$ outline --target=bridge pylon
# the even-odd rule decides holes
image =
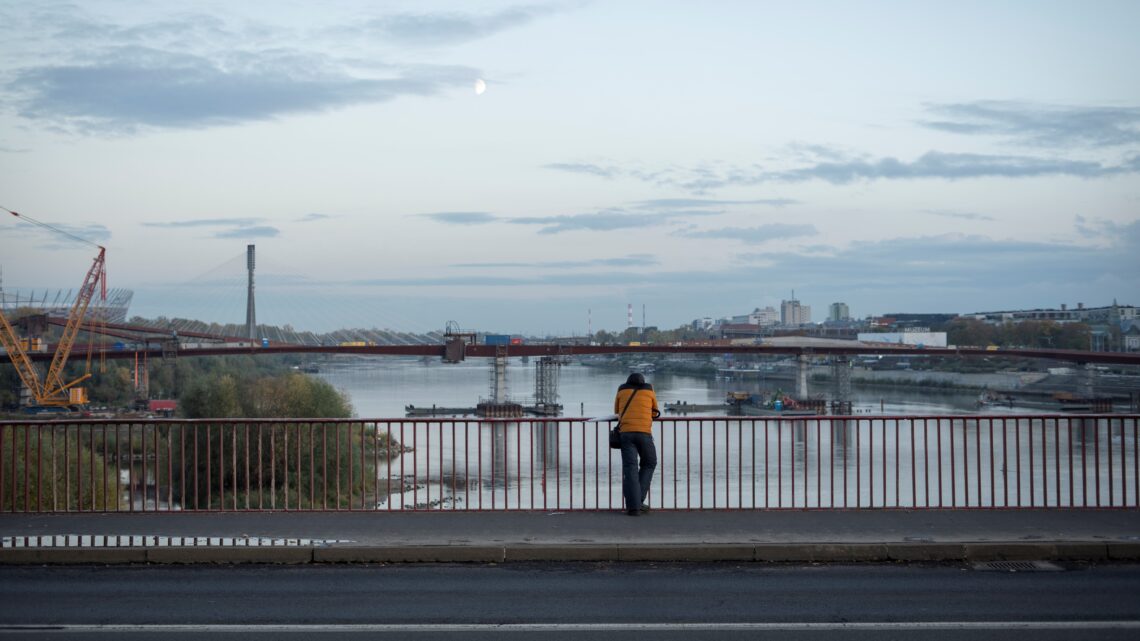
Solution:
[[[257,340],[257,331],[255,305],[255,287],[254,282],[255,260],[255,245],[251,244],[247,246],[247,269],[248,273],[247,296],[246,330],[247,338],[251,341]]]

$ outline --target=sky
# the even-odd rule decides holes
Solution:
[[[631,304],[635,323],[673,329],[696,318],[738,315],[796,296],[821,321],[832,302],[846,302],[855,318],[899,312],[950,313],[1140,302],[1140,2],[717,1],[399,2],[260,0],[241,2],[90,0],[75,4],[0,0],[0,205],[107,247],[107,285],[134,290],[131,314],[245,322],[245,246],[256,244],[258,322],[317,331],[346,327],[439,331],[451,320],[463,329],[534,335],[575,335],[626,328]],[[96,250],[5,214],[0,221],[0,266],[5,290],[79,287]]]

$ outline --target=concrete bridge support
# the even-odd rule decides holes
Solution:
[[[852,413],[852,365],[848,356],[835,356],[831,363],[831,380],[835,382],[834,396],[831,400],[831,414],[846,415]]]
[[[1097,373],[1095,366],[1091,363],[1084,363],[1083,372],[1079,384],[1078,395],[1084,398],[1095,398],[1095,385]]]
[[[850,359],[846,356],[835,356],[832,361],[832,377],[835,382],[834,400],[840,403],[846,403],[852,401]]]
[[[800,354],[797,358],[797,375],[796,398],[801,399],[807,399],[809,394],[808,381],[808,375],[810,367],[810,360],[808,355],[804,354]]]
[[[509,395],[507,381],[507,356],[500,352],[494,356],[492,364],[490,391],[492,403],[506,403]]]

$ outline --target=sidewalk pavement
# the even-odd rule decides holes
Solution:
[[[60,514],[48,515],[3,514],[0,518],[0,564],[81,563],[267,563],[598,561],[691,561],[838,562],[1047,560],[1140,561],[1140,510],[1037,510],[656,511],[633,519],[618,511],[568,512],[168,513]]]

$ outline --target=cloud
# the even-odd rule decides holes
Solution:
[[[462,263],[449,265],[456,268],[529,268],[552,269],[570,269],[600,267],[650,267],[658,265],[660,261],[654,256],[647,254],[636,254],[623,257],[574,261],[513,262],[485,263]]]
[[[537,280],[530,278],[517,278],[498,276],[443,276],[441,277],[415,277],[372,279],[364,279],[330,284],[373,287],[377,286],[414,287],[460,286],[469,287],[480,286],[484,287],[497,286],[526,286],[536,284]]]
[[[508,223],[523,225],[539,225],[539,234],[554,234],[572,231],[610,231],[620,229],[638,228],[662,225],[678,219],[715,215],[720,212],[693,210],[660,211],[649,213],[629,213],[618,209],[593,213],[540,217],[518,217],[505,219]]]
[[[794,142],[786,145],[785,149],[786,155],[800,162],[814,162],[822,160],[837,161],[850,157],[850,153],[835,147],[801,142]]]
[[[614,178],[625,173],[614,167],[604,167],[599,165],[588,163],[551,163],[542,165],[542,168],[573,173],[592,175],[607,178]]]
[[[1128,267],[1129,254],[1140,250],[1140,221],[1121,228],[1121,235],[1108,244],[1099,246],[993,239],[976,235],[954,234],[857,242],[828,254],[816,254],[809,257],[792,253],[755,255],[765,262],[762,270],[777,282],[829,283],[834,287],[847,283],[865,287],[871,282],[887,299],[891,289],[902,286],[941,288],[952,286],[996,291],[1038,282],[1087,283],[1106,275],[1130,273],[1135,267]]]
[[[747,243],[755,244],[775,240],[818,235],[818,231],[812,224],[798,224],[772,223],[749,228],[731,227],[709,230],[684,230],[676,232],[677,235],[692,238],[722,238],[738,240]]]
[[[554,234],[572,231],[609,231],[621,229],[656,226],[670,223],[676,220],[715,215],[722,212],[718,211],[695,209],[657,209],[653,211],[645,211],[646,207],[638,207],[639,211],[631,212],[621,209],[609,209],[591,213],[559,215],[544,217],[512,217],[498,216],[485,212],[438,212],[418,215],[444,224],[461,225],[479,225],[497,222],[518,225],[539,226],[539,234]]]
[[[199,128],[265,120],[290,114],[319,112],[356,104],[385,102],[403,96],[432,96],[448,88],[464,86],[479,73],[469,67],[420,65],[392,69],[393,77],[379,78],[351,76],[335,61],[321,55],[282,49],[256,52],[230,52],[221,59],[136,46],[111,48],[83,63],[38,65],[19,70],[8,89],[16,94],[21,117],[42,121],[70,131],[93,134],[132,134],[144,128]]]
[[[839,185],[860,181],[887,180],[917,180],[921,179],[954,180],[992,178],[1027,178],[1047,176],[1068,176],[1084,178],[1099,178],[1140,171],[1135,161],[1119,165],[1107,165],[1097,162],[1010,155],[994,155],[930,151],[909,162],[890,157],[873,160],[849,160],[834,162],[823,162],[790,170],[758,174],[746,177],[722,179],[718,184],[756,184],[766,182],[784,182],[793,183],[817,180]]]
[[[735,263],[723,269],[665,271],[643,267],[540,271],[526,262],[511,272],[480,274],[454,267],[443,273],[345,281],[311,281],[296,283],[291,300],[327,300],[326,308],[358,309],[361,300],[382,300],[389,309],[396,300],[406,315],[421,309],[420,328],[453,316],[458,297],[462,298],[464,325],[545,334],[552,322],[585,325],[585,309],[593,308],[595,327],[624,327],[627,302],[647,303],[652,324],[673,328],[698,316],[718,317],[777,302],[791,288],[821,316],[828,303],[845,300],[857,316],[895,311],[964,313],[981,310],[1038,307],[1044,302],[1109,302],[1118,295],[1122,303],[1134,303],[1136,255],[1140,255],[1140,223],[1118,224],[1118,236],[1095,245],[1060,242],[1036,243],[963,234],[893,238],[838,247],[756,252],[750,264]],[[284,317],[301,326],[293,308]],[[515,310],[507,321],[501,314],[504,307]],[[386,288],[380,297],[375,288]]]
[[[672,169],[649,173],[588,164],[548,164],[543,167],[613,179],[628,178],[661,186],[675,186],[696,195],[704,195],[722,188],[784,183],[798,183],[820,180],[837,186],[860,181],[889,180],[956,180],[990,178],[1030,178],[1048,176],[1068,176],[1084,178],[1100,178],[1140,172],[1140,154],[1115,165],[1100,162],[1016,155],[997,155],[928,151],[911,162],[887,156],[876,159],[842,157],[832,153],[833,159],[785,170],[768,171],[758,167],[701,167]],[[778,198],[751,202],[773,206],[783,206],[797,202]],[[678,202],[718,202],[699,199],[678,199]],[[732,205],[750,201],[723,201]]]
[[[15,154],[18,153],[27,153],[31,150],[27,148],[16,148],[0,145],[0,153],[11,153]]]
[[[901,300],[915,291],[935,304],[948,292],[976,292],[979,296],[965,296],[970,300],[981,300],[983,292],[1006,292],[1031,288],[1048,290],[1051,283],[1076,289],[1109,277],[1131,283],[1136,255],[1140,254],[1140,221],[1115,227],[1117,236],[1108,243],[1098,246],[996,239],[976,235],[956,234],[897,238],[853,243],[845,248],[828,248],[807,254],[800,252],[768,252],[740,255],[758,264],[704,271],[608,270],[542,274],[532,271],[538,263],[518,263],[523,275],[464,275],[361,280],[340,284],[412,287],[460,286],[596,286],[620,283],[685,297],[698,296],[715,306],[732,299],[724,292],[755,291],[757,283],[812,283],[813,297],[826,290],[841,298],[847,292],[875,289],[876,300]]]
[[[185,48],[193,44],[231,40],[242,37],[230,29],[222,18],[203,14],[181,13],[175,18],[129,25],[119,25],[91,17],[75,6],[56,5],[32,8],[26,15],[25,34],[30,30],[39,30],[39,34],[33,31],[32,36],[59,42],[81,43],[85,46],[109,42],[139,44],[160,42]]]
[[[280,232],[277,228],[270,226],[245,226],[215,232],[212,237],[221,239],[234,238],[245,238],[274,237],[278,236]]]
[[[1074,220],[1074,225],[1079,235],[1083,238],[1104,241],[1122,243],[1130,243],[1140,247],[1140,222],[1128,224],[1121,224],[1114,221],[1101,219],[1089,219],[1078,214]],[[1140,259],[1134,259],[1133,263],[1140,267]]]
[[[314,222],[334,218],[331,216],[326,214],[314,213],[310,213],[296,220],[295,222]]]
[[[549,163],[541,166],[541,168],[583,175],[600,177],[608,179],[627,178],[660,186],[679,186],[695,194],[703,194],[712,188],[723,186],[723,181],[715,176],[714,171],[703,167],[682,170],[672,169],[657,170],[625,169],[614,166],[605,166],[593,163]]]
[[[961,212],[945,210],[937,210],[925,209],[919,213],[942,217],[968,220],[985,221],[992,221],[997,220],[992,216],[983,214],[968,212]]]
[[[1006,101],[976,101],[978,102],[927,105],[928,110],[946,118],[941,120],[923,120],[918,123],[932,129],[963,135],[986,135],[1003,137],[1023,145],[1060,148],[1083,147],[1113,147],[1140,143],[1140,107],[1085,107]]]
[[[506,30],[527,25],[537,19],[561,11],[555,7],[517,6],[484,15],[463,14],[458,12],[413,14],[405,13],[382,17],[366,23],[365,31],[380,37],[408,45],[433,46],[457,44],[485,38]]]
[[[435,221],[447,224],[468,225],[477,225],[490,223],[501,219],[489,213],[483,212],[438,212],[434,213],[420,214],[420,216],[428,218]]]
[[[937,179],[952,180],[999,177],[1004,178],[1021,178],[1064,175],[1085,178],[1095,178],[1135,172],[1136,169],[1123,165],[1117,166],[1104,165],[1098,162],[1039,158],[1023,156],[952,153],[929,151],[910,163],[887,157],[872,161],[829,162],[772,174],[767,179],[788,182],[820,180],[834,184],[845,184],[860,180],[894,180]]]
[[[242,238],[275,237],[280,234],[279,228],[271,226],[257,224],[265,221],[261,218],[217,218],[215,219],[196,219],[177,221],[153,222],[143,222],[143,226],[152,227],[174,229],[219,227],[226,228],[215,231],[210,236],[214,238]]]
[[[263,221],[265,219],[257,218],[219,218],[215,219],[195,219],[179,221],[153,222],[143,222],[142,225],[149,227],[172,228],[201,227],[226,226],[250,226]]]
[[[104,224],[92,223],[73,224],[63,223],[46,223],[63,233],[57,233],[43,227],[17,223],[10,227],[5,226],[4,233],[22,236],[32,239],[38,247],[50,249],[76,249],[88,244],[106,244],[112,237],[111,231]]]
[[[637,208],[646,209],[673,208],[677,207],[684,208],[743,205],[757,204],[775,207],[781,207],[798,204],[797,200],[782,198],[773,198],[769,199],[733,200],[699,199],[659,199],[640,201],[634,204]]]

